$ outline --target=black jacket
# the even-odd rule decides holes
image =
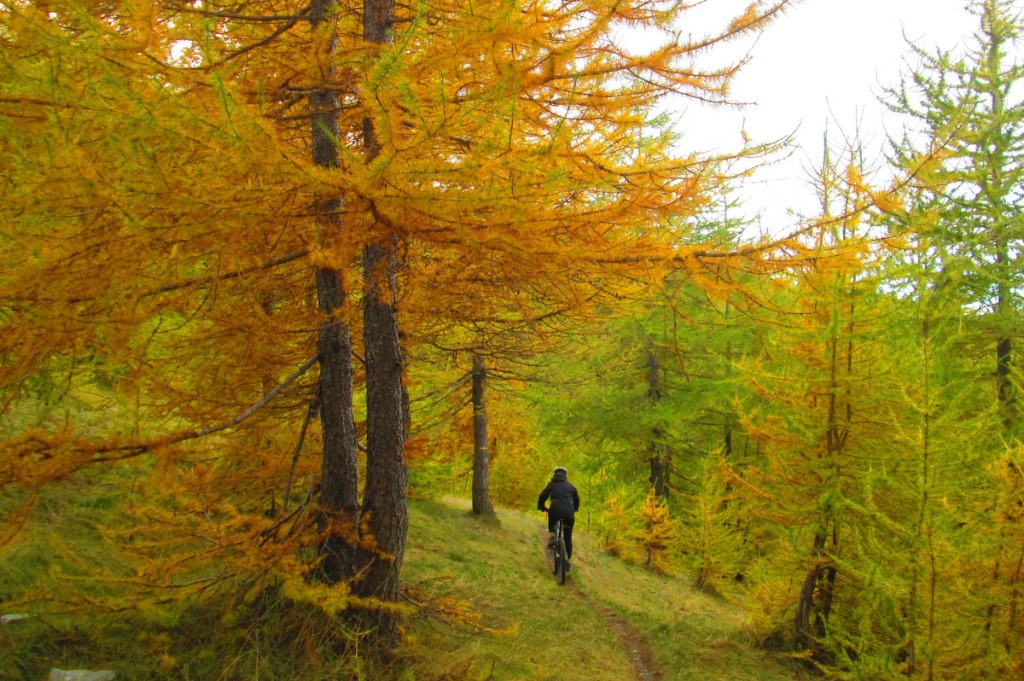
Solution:
[[[547,510],[553,516],[568,519],[572,519],[580,504],[580,499],[576,488],[567,481],[566,474],[559,472],[554,475],[551,481],[541,493],[538,499],[538,510]],[[545,503],[550,497],[550,509],[545,509]]]

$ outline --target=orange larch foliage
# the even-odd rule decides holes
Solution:
[[[399,243],[400,322],[407,348],[446,323],[482,321],[499,328],[563,309],[583,309],[625,282],[649,280],[669,266],[698,269],[705,265],[691,253],[676,259],[672,228],[703,205],[725,179],[716,159],[678,154],[668,132],[648,125],[653,107],[669,93],[721,101],[735,66],[702,71],[697,58],[711,45],[760,26],[788,2],[758,4],[719,34],[683,42],[675,32],[689,6],[672,2],[444,2],[398,6],[390,43],[365,40],[361,4],[335,3],[329,20],[311,28],[309,3],[299,0],[179,2],[69,0],[61,3],[7,3],[0,11],[0,222],[0,339],[3,439],[0,443],[0,484],[6,489],[42,489],[94,464],[139,457],[153,473],[150,484],[137,490],[138,521],[168,542],[187,535],[216,537],[223,551],[191,551],[179,565],[225,564],[224,574],[296,570],[282,555],[317,542],[312,516],[318,472],[315,422],[305,427],[315,393],[316,336],[322,320],[313,291],[314,267],[337,270],[348,292],[360,290],[359,256],[367,243]],[[311,91],[338,92],[336,165],[312,162]],[[661,30],[656,46],[628,50],[616,42],[616,30],[638,26]],[[360,296],[348,295],[337,313],[361,338]],[[339,230],[326,235],[316,210],[326,196],[336,200]]]

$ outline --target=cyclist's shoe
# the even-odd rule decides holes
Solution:
[[[570,561],[566,560],[565,563],[565,571],[570,573],[571,569],[571,565]]]
[[[549,549],[553,550],[555,549],[556,543],[555,537],[552,533],[552,535],[550,535],[549,540],[547,545]]]

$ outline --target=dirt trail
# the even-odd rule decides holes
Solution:
[[[580,590],[570,573],[567,577],[566,586],[581,599],[604,616],[609,626],[618,637],[633,667],[634,677],[637,681],[659,681],[662,677],[661,671],[657,668],[649,643],[630,623],[609,607]],[[548,533],[542,526],[538,533],[541,543],[541,548],[545,555],[548,567],[548,574],[553,576],[553,558],[546,549]]]
[[[572,589],[581,598],[593,607],[602,613],[611,628],[618,636],[632,664],[635,678],[639,681],[659,681],[662,676],[660,671],[657,667],[649,644],[632,625],[617,613],[607,606],[598,602],[573,584]]]

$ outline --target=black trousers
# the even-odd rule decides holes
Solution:
[[[572,541],[574,520],[574,516],[565,516],[554,514],[549,511],[548,518],[549,532],[553,533],[555,530],[555,522],[560,519],[563,521],[563,534],[565,541],[567,558],[571,559],[573,551],[573,546]]]

